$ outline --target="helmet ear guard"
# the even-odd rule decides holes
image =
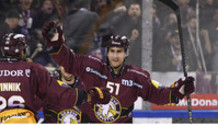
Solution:
[[[127,47],[126,53],[126,57],[130,56],[129,55],[129,49]]]

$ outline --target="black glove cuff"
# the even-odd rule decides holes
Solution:
[[[82,89],[78,88],[78,100],[76,104],[77,105],[81,105],[82,103],[87,102],[87,93]]]
[[[175,103],[178,104],[179,102],[179,98],[173,95],[171,95],[171,103]]]

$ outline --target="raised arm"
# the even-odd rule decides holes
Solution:
[[[79,75],[81,68],[80,69],[84,56],[74,54],[70,49],[65,46],[63,38],[63,30],[62,30],[60,25],[54,22],[49,22],[49,23],[45,25],[43,29],[42,34],[47,44],[47,50],[50,54],[52,58],[56,61],[56,63],[64,67],[66,71],[66,72],[79,76]]]

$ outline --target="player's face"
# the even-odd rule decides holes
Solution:
[[[119,68],[123,64],[126,57],[126,53],[124,48],[116,47],[110,47],[108,51],[108,57],[110,64],[113,68]]]

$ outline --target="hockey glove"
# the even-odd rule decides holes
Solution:
[[[109,102],[111,98],[111,97],[108,90],[104,88],[94,87],[95,88],[91,88],[90,91],[89,89],[87,93],[90,94],[91,98],[91,99],[90,103],[93,104],[97,104],[95,103],[100,104],[105,104],[109,103]]]
[[[42,33],[43,37],[46,41],[47,45],[47,47],[60,47],[63,43],[63,37],[62,39],[63,34],[63,30],[62,30],[60,25],[59,25],[53,21],[52,21],[48,23],[43,27]]]
[[[181,99],[184,98],[184,97],[186,93],[190,94],[194,92],[195,91],[194,82],[194,78],[192,77],[188,77],[186,78],[185,79],[185,80],[180,79],[172,84],[171,87],[172,95]]]

